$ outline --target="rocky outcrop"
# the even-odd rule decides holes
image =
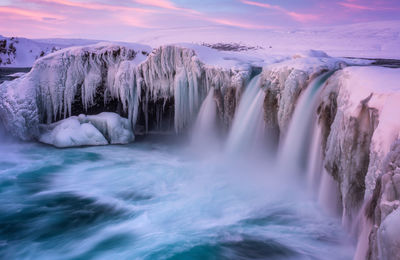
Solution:
[[[324,88],[320,105],[318,110],[320,123],[322,127],[324,159],[324,166],[328,173],[332,175],[339,185],[342,205],[342,220],[344,225],[358,235],[359,243],[357,250],[356,259],[397,259],[379,254],[384,251],[392,250],[397,241],[387,242],[382,241],[392,239],[389,235],[384,238],[386,233],[380,230],[389,230],[386,226],[381,226],[387,216],[397,208],[395,186],[392,177],[396,168],[396,159],[399,155],[397,146],[400,129],[400,125],[394,113],[399,109],[398,101],[400,97],[397,84],[398,72],[392,69],[365,67],[350,67],[337,72],[330,79]],[[387,246],[391,249],[381,249]],[[400,250],[399,243],[396,250]]]
[[[327,172],[335,181],[329,185],[336,185],[332,190],[338,190],[338,197],[341,205],[338,213],[342,215],[342,224],[359,240],[355,259],[395,259],[400,249],[400,244],[396,234],[400,220],[397,208],[399,204],[397,174],[399,151],[400,122],[395,111],[400,111],[399,70],[377,67],[345,67],[332,59],[325,61],[321,58],[301,58],[297,64],[293,60],[270,66],[263,70],[261,84],[266,93],[264,104],[264,119],[270,128],[280,132],[280,139],[284,139],[299,97],[309,85],[310,81],[318,75],[328,70],[340,69],[325,82],[318,96],[317,122],[321,133],[321,142],[323,166],[320,173]],[[309,64],[314,59],[313,65],[308,68],[305,64]],[[321,182],[323,175],[317,177]],[[336,204],[326,206],[335,208]]]

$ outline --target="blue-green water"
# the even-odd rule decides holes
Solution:
[[[144,141],[125,146],[111,146],[68,149],[57,149],[37,144],[2,144],[0,151],[0,259],[351,259],[353,248],[337,220],[324,215],[316,204],[302,192],[304,186],[300,183],[293,184],[279,176],[267,162],[253,164],[249,166],[237,165],[216,155],[198,159],[183,146],[150,141]]]

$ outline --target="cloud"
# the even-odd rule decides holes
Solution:
[[[362,5],[350,3],[348,2],[339,2],[338,4],[344,7],[355,10],[375,10],[374,8]]]
[[[134,0],[134,2],[145,5],[148,5],[162,8],[167,9],[176,10],[180,10],[180,8],[176,7],[173,3],[167,0]]]
[[[365,3],[360,4],[359,2],[363,2],[364,1],[356,0],[347,0],[344,2],[338,2],[339,5],[348,9],[358,11],[396,11],[400,10],[399,6],[395,7],[395,4],[394,4],[389,1],[368,1],[368,5],[364,4]]]
[[[5,6],[0,6],[0,13],[4,13],[9,14],[21,16],[29,18],[33,20],[41,21],[46,20],[52,19],[53,20],[60,20],[65,18],[62,16],[44,12],[39,11],[35,10],[29,10],[21,8]]]
[[[316,20],[320,19],[318,15],[310,14],[304,14],[291,11],[289,11],[277,5],[271,5],[266,3],[262,3],[253,1],[245,0],[240,0],[241,2],[245,4],[264,8],[278,11],[285,14],[285,15],[289,16],[293,19],[300,22],[307,22]]]
[[[274,26],[261,25],[257,24],[245,23],[238,21],[231,20],[227,19],[209,18],[208,20],[212,22],[214,22],[218,24],[236,27],[247,29],[276,29],[276,27]]]
[[[116,11],[132,11],[142,13],[154,13],[157,11],[149,9],[132,7],[128,6],[114,5],[105,4],[93,2],[86,3],[84,2],[78,2],[67,0],[25,0],[25,2],[30,2],[39,4],[44,5],[55,5],[53,4],[79,8],[94,10]]]

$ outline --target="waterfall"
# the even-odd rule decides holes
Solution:
[[[322,134],[321,129],[317,121],[318,120],[314,120],[314,126],[311,134],[313,136],[310,148],[308,161],[307,166],[307,183],[311,191],[317,191],[321,178],[321,173],[323,168],[322,161],[323,160],[322,155],[322,147],[321,140]]]
[[[203,102],[201,106],[196,120],[192,130],[191,142],[192,146],[196,149],[204,150],[205,149],[210,150],[215,147],[218,143],[219,138],[218,138],[217,115],[217,108],[216,103],[214,99],[214,90],[212,87],[209,91],[207,96]]]
[[[318,95],[320,88],[333,73],[334,72],[328,72],[321,75],[312,81],[300,98],[289,125],[288,131],[280,150],[279,158],[282,166],[287,169],[287,165],[291,165],[293,167],[287,170],[299,169],[306,170],[307,164],[306,166],[307,156],[309,151],[312,135],[312,131],[310,131],[310,125],[313,125],[313,118],[315,118],[315,112],[318,99]]]
[[[321,145],[322,134],[320,126],[316,118],[316,111],[318,103],[319,94],[322,86],[326,81],[334,72],[328,72],[321,75],[311,82],[306,90],[299,99],[298,104],[295,110],[286,136],[280,150],[279,161],[281,168],[291,174],[297,171],[306,172],[306,179],[309,190],[317,190],[314,194],[322,208],[332,215],[340,216],[340,195],[339,188],[336,182],[323,167],[322,143]]]
[[[227,143],[227,150],[229,154],[244,152],[259,150],[256,148],[265,149],[265,122],[263,116],[263,104],[265,96],[265,92],[258,86],[260,75],[257,75],[251,80],[242,96],[236,113],[233,121],[232,128],[228,136]]]
[[[318,202],[321,207],[328,213],[333,216],[341,217],[341,204],[340,193],[339,189],[338,184],[328,172],[323,168],[322,169],[320,180],[320,184],[318,192]]]

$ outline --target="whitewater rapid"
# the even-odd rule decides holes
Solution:
[[[130,145],[59,149],[37,144],[23,143],[4,144],[0,150],[0,253],[1,259],[351,259],[353,248],[337,220],[324,215],[318,206],[296,184],[278,177],[268,166],[268,162],[238,166],[221,159],[216,155],[211,159],[195,159],[184,143],[174,144],[146,139]]]

